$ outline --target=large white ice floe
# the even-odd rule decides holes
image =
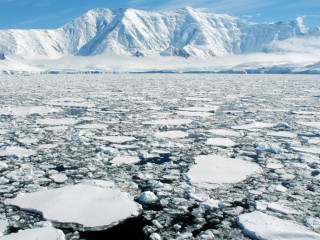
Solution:
[[[1,240],[65,240],[65,236],[63,232],[50,226],[47,226],[47,227],[31,229],[23,230],[21,230],[17,233],[15,233],[2,237]]]
[[[247,235],[256,239],[267,240],[290,240],[294,239],[299,240],[313,240],[320,239],[320,234],[311,231],[305,227],[296,223],[286,220],[271,216],[258,211],[253,212],[240,215],[237,220],[239,225],[243,230],[243,234]]]
[[[114,158],[111,161],[112,164],[115,165],[128,164],[132,164],[136,163],[140,161],[140,158],[136,156],[118,156]]]
[[[31,107],[23,106],[6,106],[8,107],[4,107],[0,108],[0,115],[6,115],[19,116],[21,117],[34,114],[43,115],[50,113],[62,111],[59,109],[53,108],[46,106],[29,106]]]
[[[208,145],[224,147],[231,147],[236,145],[236,143],[230,139],[228,138],[211,138],[207,139],[207,140],[205,144]]]
[[[123,143],[133,141],[137,139],[135,137],[125,136],[102,136],[100,137],[94,137],[95,139],[105,141],[112,143]]]
[[[193,121],[190,119],[158,119],[160,120],[156,120],[146,121],[142,123],[145,125],[182,125],[189,124]]]
[[[271,128],[277,125],[278,124],[272,123],[256,122],[254,122],[249,124],[243,125],[234,126],[231,128],[235,129],[240,130],[252,130],[266,128]]]
[[[65,97],[67,98],[61,98],[53,99],[46,103],[48,104],[48,105],[64,107],[81,108],[88,108],[96,106],[93,104],[95,103],[89,102],[85,99],[81,98],[71,98]]]
[[[301,125],[302,125],[315,128],[320,129],[320,122],[306,122],[298,121],[297,123]]]
[[[48,220],[64,223],[74,223],[81,224],[84,228],[103,227],[116,224],[120,221],[132,216],[137,215],[141,208],[141,206],[132,199],[128,194],[112,188],[107,188],[99,186],[95,186],[89,183],[80,183],[80,184],[54,189],[50,189],[32,193],[30,193],[11,199],[7,199],[4,203],[20,207],[21,209],[38,212],[42,213],[43,217]]]
[[[37,154],[35,153],[37,152],[31,149],[27,149],[22,147],[14,146],[8,146],[1,149],[0,150],[0,156],[6,156],[19,158],[22,157],[26,157]]]
[[[231,130],[225,129],[212,129],[210,130],[209,131],[209,132],[215,135],[221,136],[234,137],[240,137],[242,133]]]
[[[320,154],[320,147],[306,147],[302,146],[300,147],[292,147],[292,149],[296,151],[301,152],[316,154]]]
[[[296,138],[298,135],[295,133],[294,133],[287,131],[271,131],[267,133],[267,136],[279,137],[288,138]]]
[[[72,125],[78,122],[78,120],[74,118],[62,118],[58,119],[52,118],[47,118],[43,119],[39,119],[35,122],[38,124],[43,125]]]
[[[193,184],[201,186],[210,186],[210,184],[212,188],[215,184],[234,183],[242,181],[246,179],[250,175],[261,170],[257,164],[236,158],[228,158],[223,156],[215,155],[201,155],[195,158],[195,164],[192,166],[187,174],[189,181]]]
[[[166,131],[164,132],[156,132],[155,135],[156,138],[168,138],[172,139],[179,138],[184,138],[188,136],[188,133],[181,131]]]

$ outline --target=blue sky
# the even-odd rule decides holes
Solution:
[[[161,0],[90,0],[0,0],[0,29],[5,29],[14,28],[18,29],[41,28],[55,29],[61,26],[91,9],[99,7],[108,8],[134,8],[144,10],[153,10],[157,11],[166,10],[172,10],[186,6],[190,6],[194,8],[200,8],[205,12],[223,13],[242,18],[254,22],[266,23],[282,21],[292,20],[300,16],[304,18],[304,24],[309,27],[313,27],[320,26],[320,0]]]

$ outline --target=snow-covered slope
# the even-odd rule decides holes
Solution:
[[[282,22],[271,24],[257,24],[226,15],[204,13],[186,6],[185,8],[169,12],[149,12],[130,9],[94,9],[56,30],[0,30],[0,51],[8,55],[18,55],[24,57],[60,57],[66,55],[78,55],[82,56],[101,55],[133,55],[138,52],[148,55],[164,55],[199,56],[203,57],[212,56],[220,56],[258,52],[278,52],[283,50],[277,44],[292,38],[296,39],[320,36],[320,28],[309,29],[303,25],[300,19],[289,22]]]

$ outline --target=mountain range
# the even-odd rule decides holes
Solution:
[[[104,55],[145,56],[153,55],[160,56],[179,56],[186,57],[193,56],[204,57],[234,55],[261,52],[293,52],[302,50],[295,44],[300,42],[304,44],[310,40],[318,40],[320,36],[320,28],[309,28],[304,26],[300,17],[293,21],[263,24],[253,23],[228,15],[207,13],[188,7],[173,11],[163,12],[151,12],[132,9],[93,9],[63,26],[57,29],[46,30],[42,29],[18,30],[16,29],[0,30],[0,53],[7,55],[16,55],[24,58],[35,57],[46,57],[55,58],[65,56],[87,56]],[[320,48],[319,43],[316,48]]]

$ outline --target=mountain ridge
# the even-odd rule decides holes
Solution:
[[[320,36],[320,28],[306,28],[300,18],[289,22],[281,22],[269,24],[254,23],[224,14],[204,13],[189,6],[175,11],[161,12],[153,12],[138,10],[130,8],[122,9],[116,9],[98,8],[89,10],[88,12],[57,29],[48,30],[44,29],[16,30],[12,29],[6,30],[0,30],[0,51],[6,55],[17,55],[25,58],[32,57],[59,57],[67,55],[82,56],[109,55],[141,56],[146,55],[160,55],[165,56],[176,55],[186,57],[193,56],[206,57],[253,53],[258,52],[278,52],[284,50],[276,45],[289,39]]]

